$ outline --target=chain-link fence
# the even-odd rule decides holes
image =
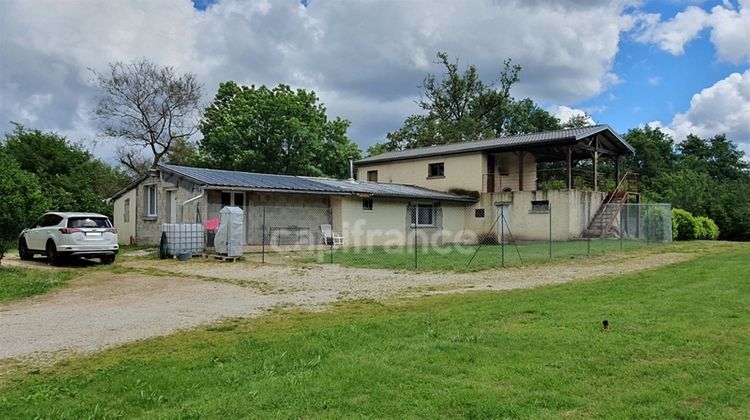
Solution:
[[[252,261],[275,263],[333,263],[352,267],[439,271],[443,270],[460,271],[519,266],[552,260],[581,257],[609,252],[618,252],[671,241],[671,213],[669,204],[610,204],[574,210],[567,208],[554,209],[548,201],[531,202],[528,207],[500,202],[489,208],[462,205],[414,204],[397,207],[362,208],[355,211],[335,207],[255,206],[245,209],[245,258]],[[212,232],[208,228],[206,239],[210,252]]]

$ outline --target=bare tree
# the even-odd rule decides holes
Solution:
[[[160,67],[145,58],[131,63],[116,62],[110,63],[107,73],[99,73],[92,69],[95,79],[102,92],[94,114],[100,121],[100,129],[105,136],[123,142],[117,149],[118,158],[123,165],[133,172],[140,174],[157,165],[163,157],[167,155],[175,142],[188,140],[197,130],[197,122],[199,114],[202,89],[194,74],[188,73],[179,75],[169,66]],[[144,152],[150,152],[151,159]]]

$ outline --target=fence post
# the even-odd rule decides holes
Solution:
[[[553,240],[552,225],[552,207],[551,202],[548,202],[549,220],[549,258],[552,259],[552,244]]]
[[[621,205],[620,210],[620,225],[619,229],[620,233],[620,250],[622,253],[623,249],[624,231],[623,211],[627,208],[625,205]]]
[[[501,265],[504,269],[505,268],[504,247],[504,231],[505,225],[504,210],[504,206],[501,206],[501,227],[500,225],[501,231]]]
[[[264,205],[263,209],[262,218],[262,263],[265,263],[265,253],[266,231],[266,208]]]
[[[417,256],[418,248],[417,244],[418,242],[418,224],[419,226],[418,219],[419,215],[418,213],[419,209],[419,205],[417,203],[414,209],[415,222],[414,225],[414,265],[415,271],[418,267],[418,254]]]

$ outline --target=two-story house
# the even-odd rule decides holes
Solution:
[[[628,194],[614,193],[630,186],[629,180],[619,169],[621,157],[632,154],[635,149],[607,125],[592,126],[512,136],[478,141],[449,144],[389,152],[365,158],[356,162],[359,179],[375,182],[408,184],[445,192],[478,196],[478,201],[466,215],[465,228],[474,232],[501,234],[505,229],[521,240],[542,240],[550,237],[549,225],[552,224],[552,236],[556,241],[584,236],[594,219],[608,216],[597,213],[605,202],[627,199]],[[541,172],[540,165],[548,162],[558,162],[556,167],[550,170],[556,172],[557,179]],[[613,170],[605,177],[599,168],[605,159]],[[586,163],[587,169],[580,169],[580,163]]]

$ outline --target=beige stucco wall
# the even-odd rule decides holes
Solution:
[[[332,201],[334,218],[334,231],[344,237],[344,245],[348,247],[389,246],[405,245],[414,242],[414,231],[408,221],[407,209],[410,203],[405,200],[378,198],[373,198],[373,210],[362,210],[362,198],[356,197],[339,197]],[[419,243],[443,244],[453,242],[457,237],[459,242],[463,237],[466,206],[462,204],[446,203],[440,203],[441,218],[439,226],[433,227],[420,227],[417,232]],[[433,202],[425,202],[419,204],[436,204]]]
[[[367,180],[367,171],[378,170],[378,182],[394,183],[414,185],[441,191],[447,191],[453,188],[478,191],[482,189],[482,178],[487,164],[483,154],[481,152],[468,154],[432,157],[365,165],[361,165],[357,168],[359,180]],[[428,177],[428,164],[444,162],[444,177],[434,178]]]
[[[167,190],[175,190],[177,195],[177,203],[176,212],[179,220],[181,203],[196,195],[199,191],[192,189],[196,186],[191,182],[167,174],[163,176],[158,173],[145,179],[135,187],[114,201],[114,222],[118,230],[118,237],[121,244],[128,244],[131,236],[135,238],[135,244],[158,244],[161,236],[161,225],[170,221],[170,209],[167,203]],[[145,216],[146,212],[145,185],[157,185],[157,213],[156,217]],[[196,219],[197,208],[201,205],[201,213],[205,221],[206,207],[204,198],[188,205],[184,208],[183,221],[193,223]],[[129,224],[125,224],[123,215],[124,201],[128,197],[130,201],[131,212]]]
[[[138,204],[136,190],[134,189],[127,192],[113,202],[113,223],[118,231],[118,242],[121,244],[126,245],[136,241],[136,211]],[[128,220],[126,222],[125,213],[126,209],[124,203],[129,200]]]
[[[497,204],[503,203],[509,206],[505,215],[509,225],[509,230],[514,239],[524,241],[548,240],[550,236],[550,222],[552,226],[552,239],[558,241],[567,240],[579,237],[595,214],[607,194],[603,192],[589,192],[573,190],[559,190],[555,191],[527,191],[503,193],[489,193],[481,195],[480,202],[473,206],[471,211],[466,213],[466,228],[479,234],[486,233],[499,234],[500,224],[495,222],[499,215]],[[550,202],[551,212],[533,212],[531,202],[546,200]],[[485,208],[485,218],[476,218],[474,209]]]

